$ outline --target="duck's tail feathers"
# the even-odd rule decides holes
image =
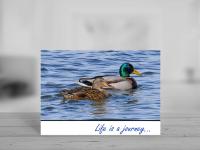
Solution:
[[[82,86],[87,87],[92,87],[93,82],[96,78],[100,78],[104,76],[94,76],[96,77],[88,78],[80,78],[78,82],[77,83]]]
[[[65,89],[61,91],[60,94],[62,96],[68,94],[69,90]]]

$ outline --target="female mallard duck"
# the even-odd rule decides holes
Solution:
[[[98,76],[91,78],[81,78],[78,83],[79,85],[87,87],[91,87],[94,80],[98,78],[102,78],[113,88],[111,89],[126,90],[133,89],[137,88],[137,83],[135,79],[130,77],[130,74],[135,74],[141,76],[141,73],[134,68],[130,63],[123,63],[120,67],[119,72],[120,76]]]
[[[92,87],[78,87],[74,89],[68,90],[63,90],[61,93],[61,95],[65,98],[63,99],[78,100],[85,100],[85,99],[89,100],[93,100],[98,101],[103,100],[109,96],[110,96],[105,89],[106,88],[111,88],[111,86],[107,84],[107,82],[102,78],[98,78],[94,80],[92,84]]]

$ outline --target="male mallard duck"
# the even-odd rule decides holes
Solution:
[[[78,87],[74,89],[68,90],[63,90],[61,93],[61,95],[65,98],[63,99],[78,100],[86,100],[84,99],[90,100],[94,100],[96,101],[103,100],[109,96],[110,96],[104,88],[111,88],[103,78],[98,78],[94,80],[92,84],[92,87]]]
[[[81,78],[78,83],[79,85],[87,87],[91,87],[94,80],[98,78],[102,78],[113,88],[111,89],[126,90],[133,89],[137,88],[137,83],[135,79],[130,77],[130,74],[135,74],[141,76],[141,73],[134,68],[130,63],[123,63],[120,67],[119,72],[120,76],[98,76],[91,78]]]

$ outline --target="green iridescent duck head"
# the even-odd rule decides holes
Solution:
[[[130,77],[130,74],[135,74],[139,76],[143,75],[137,70],[133,67],[134,66],[129,63],[123,63],[120,67],[119,72],[120,76],[124,78],[129,77]]]

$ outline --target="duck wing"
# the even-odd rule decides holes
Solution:
[[[63,99],[76,100],[85,100],[85,99],[97,101],[102,100],[108,97],[105,92],[97,90],[98,89],[93,89],[85,87],[78,87],[80,88],[76,88],[71,90],[63,90],[62,93],[63,91],[62,96],[65,98]]]
[[[65,98],[63,99],[70,99],[75,100],[86,99],[87,98],[87,94],[86,94],[88,90],[91,90],[91,88],[83,87],[79,87],[69,90],[63,89],[65,90],[61,91],[61,95]]]
[[[106,76],[97,76],[90,78],[80,78],[78,82],[77,83],[82,86],[87,87],[92,87],[93,81],[98,78],[102,78],[106,81],[111,83],[114,82],[119,82],[123,80],[125,80],[119,76],[112,76],[108,75]]]
[[[79,92],[68,94],[63,95],[64,99],[77,100],[86,99],[87,97],[87,96],[84,92],[80,91]]]
[[[95,76],[97,77],[89,78],[81,78],[78,83],[80,85],[84,87],[90,87],[91,89],[94,80],[97,78],[101,78],[100,77],[104,79],[109,85],[113,87],[113,89],[126,90],[133,89],[137,88],[137,84],[134,78],[128,77],[130,78],[123,78],[119,76]]]
[[[78,82],[77,83],[82,86],[87,87],[92,87],[93,82],[95,79],[105,77],[103,76],[94,76],[96,77],[88,78],[80,78]]]
[[[63,95],[75,93],[81,91],[87,90],[89,88],[85,87],[76,87],[76,88],[68,90],[69,89],[65,89],[60,92],[61,95]]]

